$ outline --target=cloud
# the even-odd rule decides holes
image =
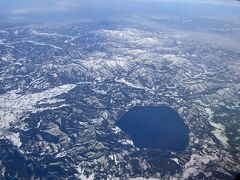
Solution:
[[[186,14],[184,9],[190,11],[187,6],[191,3],[196,3],[197,6],[193,6],[197,11],[192,13],[200,12],[201,8],[197,8],[203,4],[207,7],[210,5],[214,5],[214,8],[222,9],[229,14],[234,14],[236,11],[229,13],[230,9],[231,10],[229,6],[234,6],[234,8],[240,7],[239,3],[236,5],[235,1],[212,0],[170,0],[20,0],[0,0],[0,12],[1,20],[11,20],[26,19],[30,20],[36,18],[43,20],[52,19],[56,17],[62,19],[67,18],[71,20],[81,14],[82,17],[88,17],[90,18],[94,16],[94,18],[105,16],[106,17],[112,17],[117,14],[126,15],[130,16],[131,14],[138,15],[142,15],[146,12],[148,16],[155,14],[159,14],[159,12],[171,12],[175,14],[180,11]],[[166,3],[170,3],[169,4],[166,9]],[[156,5],[158,2],[163,4]],[[184,3],[186,3],[186,7]],[[181,7],[179,8],[179,4]],[[206,9],[210,10],[210,8]]]
[[[231,5],[235,6],[240,4],[233,1],[215,0],[160,0],[20,0],[22,1],[16,0],[6,0],[4,1],[0,1],[0,13],[13,14],[19,14],[38,13],[42,13],[61,12],[75,10],[81,8],[89,7],[93,7],[104,8],[104,7],[117,8],[119,5],[126,8],[128,3],[134,3],[138,4],[140,2],[148,3],[155,2],[175,2],[182,3],[180,2],[187,3],[185,2],[198,3],[208,3],[212,4],[212,3],[221,5],[222,4],[227,5]]]
[[[48,12],[63,11],[67,11],[85,7],[94,7],[98,6],[99,7],[103,7],[107,4],[111,4],[106,0],[90,0],[86,1],[82,0],[40,0],[42,1],[36,0],[21,0],[23,1],[15,0],[9,0],[7,1],[0,1],[0,11],[1,13],[5,13],[12,14],[10,13],[17,14],[21,14],[34,13],[32,12],[39,13]]]

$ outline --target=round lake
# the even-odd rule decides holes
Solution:
[[[188,145],[189,141],[189,128],[184,122],[179,115],[175,110],[167,106],[134,106],[129,111],[122,115],[122,117],[118,120],[117,125],[119,127],[127,134],[131,137],[135,146],[141,148],[155,148],[168,150],[175,151],[181,151],[185,150]]]

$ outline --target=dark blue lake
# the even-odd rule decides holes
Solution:
[[[166,150],[177,151],[181,151],[185,150],[188,145],[189,141],[189,128],[184,122],[179,115],[175,110],[167,106],[134,106],[129,111],[122,115],[122,116],[117,123],[117,126],[123,130],[127,134],[131,137],[135,146],[141,148],[157,148]]]

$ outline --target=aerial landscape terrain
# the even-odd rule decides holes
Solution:
[[[85,0],[44,0],[40,1],[32,0],[2,0],[0,4],[0,179],[120,179],[124,180],[165,179],[169,180],[186,179],[236,179],[240,172],[240,1],[206,0],[201,1],[189,0],[178,1],[174,0]]]

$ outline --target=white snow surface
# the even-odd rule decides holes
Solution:
[[[209,117],[208,116],[208,120],[211,126],[215,128],[212,132],[215,137],[226,147],[230,146],[228,144],[228,139],[225,133],[225,127],[224,125],[220,123],[216,123],[212,121],[213,115],[213,111],[209,108],[205,108],[205,110]]]
[[[214,159],[218,159],[219,158],[215,155],[204,155],[192,154],[191,157],[190,161],[185,164],[184,170],[182,175],[182,179],[188,179],[189,177],[193,177],[195,176],[201,171],[201,167],[205,165],[206,164],[207,164],[211,161],[216,160]]]
[[[136,88],[137,89],[150,90],[150,89],[139,84],[134,84],[128,81],[123,78],[119,79],[115,79],[116,82],[122,83],[130,87]]]
[[[160,180],[158,178],[148,177],[150,178],[140,177],[135,177],[137,178],[132,178],[129,180]]]
[[[56,102],[63,102],[63,100],[54,99],[55,97],[59,95],[67,92],[74,88],[77,85],[73,84],[66,84],[64,85],[58,86],[42,92],[23,95],[22,96],[18,90],[16,90],[10,91],[2,95],[0,95],[0,138],[4,137],[11,140],[14,145],[18,146],[22,145],[18,134],[9,132],[8,131],[8,130],[13,122],[14,123],[18,121],[22,118],[26,117],[31,113],[44,110],[43,108],[38,109],[35,105],[40,104],[43,102],[45,103],[49,102],[50,104]],[[61,104],[59,107],[66,106],[63,104]]]
[[[122,30],[109,30],[105,29],[97,32],[97,34],[105,36],[112,39],[127,42],[136,45],[143,45],[152,46],[160,44],[160,40],[151,34],[147,33],[146,32],[137,30],[137,29],[126,28]]]
[[[220,123],[210,122],[209,122],[211,126],[215,128],[212,132],[217,139],[226,147],[230,146],[228,144],[228,139],[226,135],[225,134],[225,126]]]
[[[82,180],[93,180],[94,178],[94,174],[92,174],[89,176],[88,177],[83,174],[84,170],[80,167],[75,168],[77,169],[79,176],[78,177]]]

